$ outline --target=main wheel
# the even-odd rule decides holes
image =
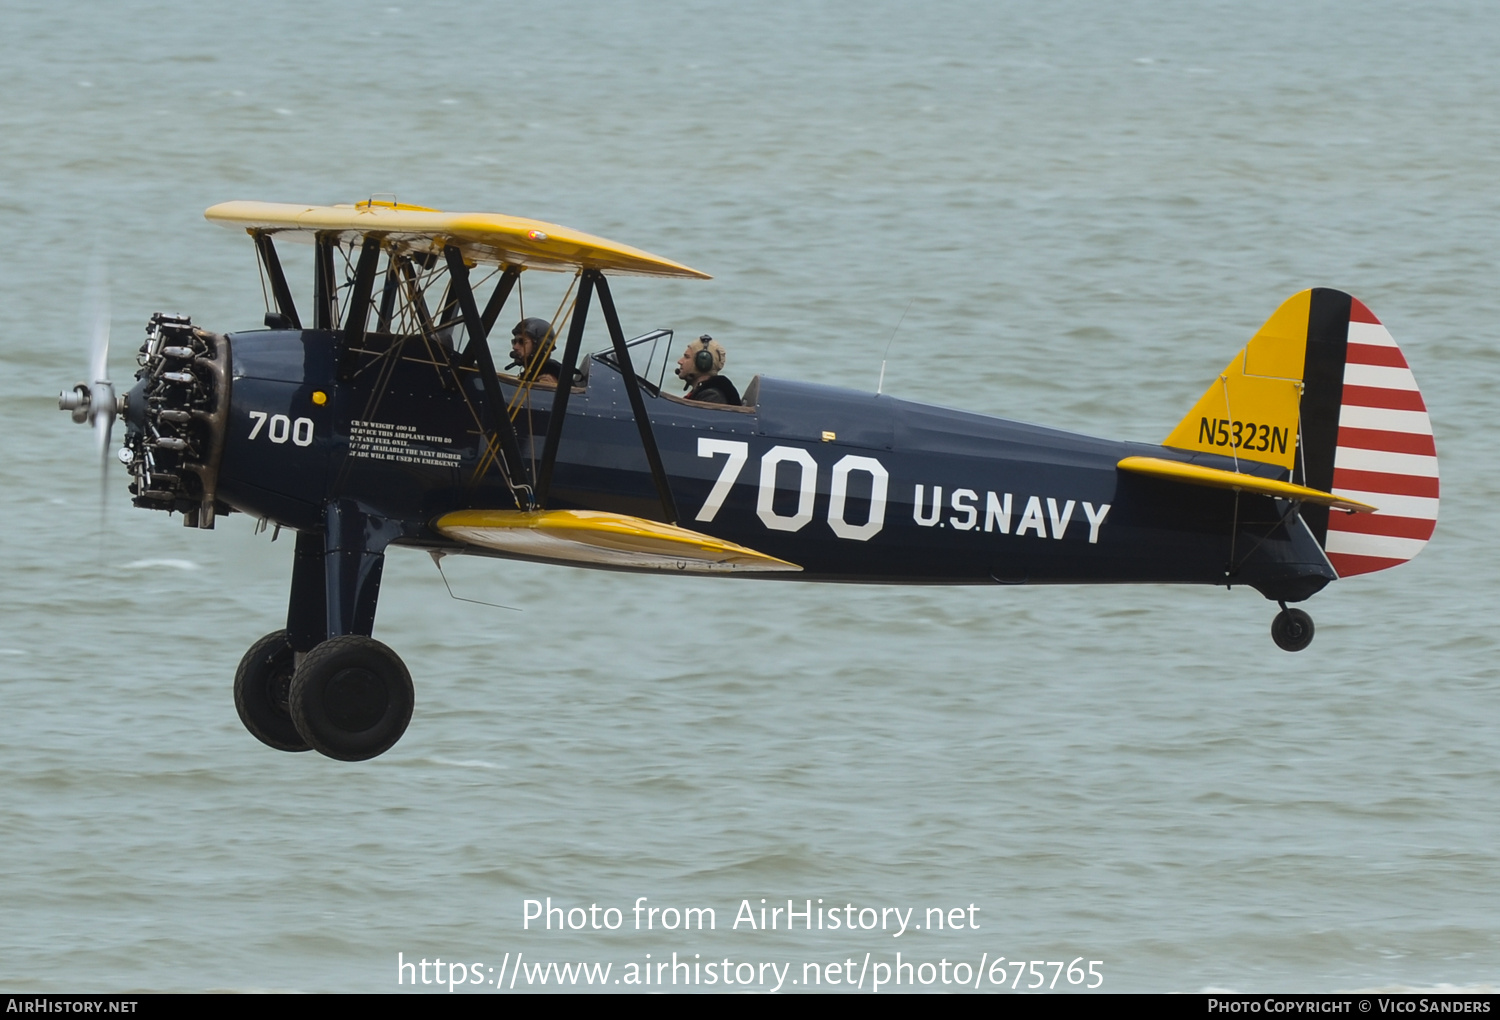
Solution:
[[[410,675],[401,659],[387,646],[367,636],[347,635],[326,640],[304,656],[291,681],[288,705],[297,730],[309,745],[326,756],[345,761],[360,761],[379,756],[395,744],[403,734],[412,715],[414,696]]]
[[[1315,630],[1312,619],[1308,613],[1299,609],[1283,608],[1274,619],[1271,628],[1272,637],[1278,647],[1286,651],[1294,652],[1303,650],[1312,642]]]
[[[251,646],[239,664],[234,681],[234,695],[237,711],[246,729],[263,743],[278,750],[297,752],[309,750],[311,746],[300,734],[294,723],[289,710],[289,692],[294,670],[294,653],[283,630],[268,634]]]

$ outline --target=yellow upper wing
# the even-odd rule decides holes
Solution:
[[[419,251],[439,251],[446,244],[456,245],[471,261],[517,265],[540,269],[591,268],[616,274],[708,279],[709,275],[650,253],[562,226],[531,219],[486,213],[454,213],[388,202],[370,201],[351,205],[315,206],[245,201],[233,201],[213,206],[204,212],[207,219],[227,227],[285,235],[310,244],[318,235],[355,243],[372,234]]]

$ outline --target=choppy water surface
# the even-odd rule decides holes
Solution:
[[[626,963],[685,956],[746,961],[914,960],[1102,960],[1106,989],[1292,991],[1500,983],[1500,776],[1492,427],[1496,381],[1497,15],[1485,3],[1167,4],[614,4],[381,6],[274,3],[241,8],[146,2],[109,6],[11,4],[0,37],[0,196],[9,240],[0,259],[0,498],[5,506],[0,609],[0,984],[25,989],[394,989],[397,953],[500,965],[503,955]],[[1271,605],[1245,590],[856,588],[644,577],[450,560],[458,593],[525,608],[520,614],[450,600],[426,556],[392,554],[376,634],[403,654],[417,680],[417,715],[397,749],[361,766],[269,751],[241,730],[229,685],[243,649],[282,621],[291,550],[235,516],[207,534],[128,506],[122,471],[112,473],[102,539],[87,437],[53,409],[53,395],[84,371],[88,257],[107,252],[118,379],[153,309],[181,310],[217,330],[253,326],[262,311],[250,244],[200,218],[218,200],[351,201],[377,191],[437,207],[517,212],[608,235],[713,272],[712,283],[620,282],[615,289],[627,327],[711,331],[729,345],[736,380],[761,371],[873,388],[889,342],[886,392],[1112,436],[1158,441],[1282,298],[1310,284],[1341,287],[1365,299],[1401,342],[1431,408],[1443,470],[1443,513],[1433,545],[1408,567],[1335,585],[1311,602],[1318,641],[1295,657],[1270,644]],[[978,931],[731,931],[742,899],[868,907],[978,906]],[[621,931],[522,931],[522,900],[550,895],[556,904],[627,907]],[[628,909],[641,895],[652,905],[717,909],[715,933],[634,932]]]

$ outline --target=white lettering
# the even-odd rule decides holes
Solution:
[[[942,488],[938,486],[933,486],[933,499],[930,517],[923,517],[924,495],[924,486],[918,483],[915,487],[913,510],[913,516],[916,523],[921,526],[932,527],[938,523],[942,510]]]
[[[765,525],[772,530],[797,532],[812,519],[814,499],[816,491],[817,465],[807,451],[791,447],[775,446],[762,457],[757,507],[757,514]],[[799,465],[798,503],[796,512],[787,518],[775,513],[774,502],[777,485],[777,467],[786,460]]]
[[[1039,497],[1031,496],[1028,500],[1016,533],[1018,537],[1025,534],[1029,530],[1034,528],[1039,537],[1046,537],[1045,525]]]
[[[1047,503],[1049,516],[1052,528],[1052,538],[1061,540],[1072,517],[1075,507],[1075,500],[1066,500],[1061,516],[1059,515],[1057,501],[1051,497],[1047,497]]]
[[[750,905],[748,899],[742,899],[741,906],[738,911],[732,928],[736,930],[743,919],[748,924],[751,930],[756,930],[756,926],[753,909]]]
[[[963,512],[965,515],[962,519],[956,516],[950,517],[948,523],[957,530],[972,530],[977,524],[978,516],[977,509],[973,503],[978,497],[977,491],[967,489],[958,489],[953,492],[951,499],[951,505],[954,510]]]
[[[887,500],[888,474],[882,464],[874,458],[852,455],[847,455],[834,465],[831,484],[828,517],[829,526],[838,537],[860,541],[867,541],[882,530]],[[871,476],[871,494],[868,520],[863,525],[850,525],[844,519],[849,473],[862,470]]]
[[[1099,529],[1111,508],[1111,504],[1102,504],[1096,511],[1092,504],[1084,501],[1083,505],[1090,527],[1090,533],[1089,540],[1090,544],[1097,544]]]
[[[748,443],[744,442],[699,437],[696,454],[701,458],[710,458],[719,454],[727,455],[726,463],[703,505],[698,512],[695,520],[709,522],[713,520],[730,492],[748,458]]]
[[[1008,492],[1004,494],[1003,506],[994,492],[986,492],[986,510],[984,528],[985,532],[991,532],[997,524],[1001,534],[1009,534],[1012,514],[1012,494]]]

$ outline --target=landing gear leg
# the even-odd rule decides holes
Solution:
[[[411,676],[396,653],[371,637],[386,546],[401,533],[397,524],[369,514],[352,501],[336,500],[327,506],[323,532],[298,533],[286,629],[263,638],[247,654],[235,678],[236,703],[243,721],[252,734],[272,747],[288,751],[314,749],[337,760],[356,761],[377,757],[399,741],[410,721],[414,700]]]
[[[400,533],[396,523],[369,514],[351,500],[334,500],[326,507],[322,565],[323,639],[301,657],[289,689],[289,710],[299,733],[314,749],[330,757],[351,762],[381,755],[399,740],[409,723],[414,699],[409,671],[390,648],[371,638],[386,547]],[[311,595],[313,570],[304,571],[304,613],[318,604]],[[294,589],[292,611],[300,608]],[[303,624],[311,632],[312,622]]]
[[[309,652],[327,637],[327,617],[325,589],[325,540],[322,534],[315,532],[300,532],[297,534],[285,635],[292,649],[300,655]]]
[[[1313,641],[1315,630],[1312,618],[1304,610],[1288,608],[1283,600],[1279,604],[1282,611],[1274,618],[1271,628],[1272,637],[1278,647],[1289,652],[1302,651]]]

